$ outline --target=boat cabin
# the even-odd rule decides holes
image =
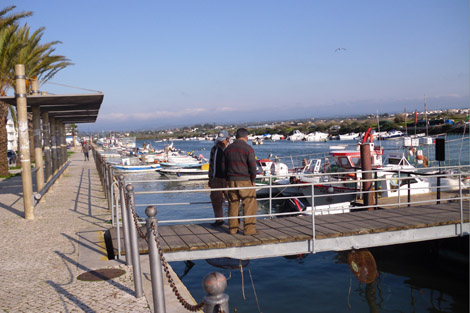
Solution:
[[[338,166],[346,170],[354,169],[361,167],[361,162],[360,147],[358,144],[358,150],[331,151],[330,153],[336,162]],[[376,146],[372,143],[368,143],[370,146],[370,150],[371,164],[373,168],[381,167],[383,163],[382,158],[384,151],[382,147]]]
[[[288,168],[286,164],[280,162],[276,162],[270,159],[260,159],[256,161],[258,174],[264,176],[285,176],[289,174],[288,172],[289,172]]]

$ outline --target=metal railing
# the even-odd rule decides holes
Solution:
[[[112,216],[112,225],[116,227],[118,243],[116,256],[119,260],[122,256],[121,235],[123,235],[126,254],[126,263],[133,266],[136,297],[142,296],[142,287],[138,238],[147,238],[152,270],[161,271],[161,264],[155,261],[159,253],[163,265],[165,262],[161,250],[158,246],[158,239],[157,225],[189,223],[204,223],[209,221],[251,217],[262,218],[273,218],[296,214],[310,214],[312,222],[310,250],[315,254],[315,218],[316,214],[331,213],[337,209],[327,205],[326,212],[320,204],[326,202],[335,203],[335,197],[349,196],[354,199],[350,204],[339,211],[372,210],[382,208],[398,207],[447,201],[460,201],[460,235],[463,236],[464,210],[464,202],[470,199],[468,191],[470,187],[470,166],[458,166],[434,168],[418,169],[413,172],[402,170],[386,170],[387,173],[397,174],[379,177],[377,169],[372,171],[374,179],[361,179],[363,172],[343,172],[300,175],[295,173],[287,176],[290,182],[286,185],[276,184],[277,179],[287,177],[257,176],[268,184],[241,188],[197,188],[181,190],[158,190],[161,184],[175,183],[175,180],[166,179],[148,180],[136,180],[114,172],[112,167],[99,154],[94,151],[98,169]],[[230,217],[214,218],[211,210],[206,210],[211,201],[174,200],[168,195],[208,194],[212,191],[227,191],[253,188],[259,193],[267,188],[267,196],[257,198],[258,203],[267,203],[267,208],[263,209],[255,215],[243,215]],[[203,205],[208,217],[167,219],[155,220],[157,209],[163,209]],[[436,179],[437,185],[427,187],[436,194],[436,198],[419,199],[418,192],[426,185],[414,187],[412,181],[419,179],[429,182]],[[293,200],[300,200],[306,208],[301,211],[275,212],[275,203]],[[452,179],[458,182],[458,188],[449,194],[448,198],[442,198],[440,192],[457,186],[442,184],[442,179]],[[161,305],[161,284],[154,285],[154,305]],[[292,195],[284,195],[277,190],[289,188],[303,190],[302,194]],[[139,219],[136,209],[146,207],[147,221]],[[167,196],[155,202],[147,203],[141,200],[151,196]],[[134,190],[140,184],[154,184],[152,190]],[[364,205],[364,200],[371,193],[375,198],[375,203]],[[372,190],[366,191],[360,187],[366,182],[372,183]],[[397,194],[386,201],[382,195],[391,193]],[[142,234],[143,223],[147,223],[147,235]],[[179,300],[186,307],[196,309],[184,301]],[[161,273],[151,279],[162,279]],[[407,196],[407,200],[403,203],[402,196]],[[154,246],[152,238],[156,240],[157,246]],[[319,195],[320,188],[326,189]],[[390,186],[392,181],[397,187]],[[171,280],[167,272],[167,278]]]

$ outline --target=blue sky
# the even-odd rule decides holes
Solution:
[[[66,56],[75,64],[57,74],[51,81],[57,83],[105,92],[97,123],[78,126],[83,130],[154,129],[202,123],[232,123],[301,118],[317,118],[346,115],[424,110],[423,99],[426,93],[428,110],[444,108],[469,108],[470,9],[468,0],[363,0],[333,0],[329,1],[273,0],[204,1],[192,0],[157,1],[58,1],[17,0],[4,3],[17,5],[16,11],[32,10],[35,15],[23,20],[33,28],[46,27],[44,41],[62,40],[56,51]],[[55,94],[82,93],[86,91],[45,84],[40,88]]]

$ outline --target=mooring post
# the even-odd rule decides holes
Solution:
[[[152,206],[148,206],[145,211],[145,212],[148,217],[146,221],[148,245],[152,288],[152,293],[155,313],[162,313],[166,312],[163,282],[163,278],[162,267],[161,259],[159,255],[154,235],[158,237],[158,228],[156,216],[157,212],[156,208]],[[155,228],[155,234],[153,233]]]
[[[204,289],[208,295],[204,297],[203,301],[204,303],[204,313],[210,313],[229,312],[229,296],[226,294],[224,292],[227,286],[227,282],[225,277],[223,274],[216,272],[211,272],[204,277],[202,284]]]
[[[371,192],[372,190],[372,183],[370,180],[372,179],[372,175],[371,171],[372,171],[370,151],[370,145],[366,143],[365,144],[361,144],[360,149],[361,160],[362,180],[363,178],[362,184],[363,198],[364,204],[367,208],[367,206],[373,205],[373,196]],[[374,208],[368,208],[368,210],[374,210]]]
[[[25,216],[26,219],[30,220],[34,219],[33,199],[32,180],[29,136],[28,129],[27,106],[27,99],[25,78],[26,80],[24,65],[18,63],[15,67],[15,75],[16,87],[15,94],[17,106],[18,128],[19,143],[20,149],[19,148],[20,155],[22,183],[23,189],[23,196]]]
[[[126,264],[128,265],[132,265],[132,259],[130,256],[130,246],[128,216],[126,207],[125,194],[124,188],[125,184],[124,175],[120,174],[118,178],[119,178],[119,189],[120,195],[121,211],[123,230],[124,236],[125,256]]]
[[[129,222],[131,225],[133,220],[134,224],[130,227],[129,232],[130,230],[131,253],[133,268],[133,272],[134,282],[135,288],[136,298],[139,298],[143,296],[143,292],[141,272],[140,256],[139,252],[138,241],[138,236],[137,232],[138,222],[134,218],[133,210],[135,210],[134,205],[134,194],[133,187],[130,183],[126,187],[127,195],[128,193],[127,199],[128,201],[127,206],[128,212]]]

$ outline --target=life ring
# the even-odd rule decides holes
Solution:
[[[410,149],[409,147],[409,153],[412,157],[416,151],[415,148],[411,147]]]

